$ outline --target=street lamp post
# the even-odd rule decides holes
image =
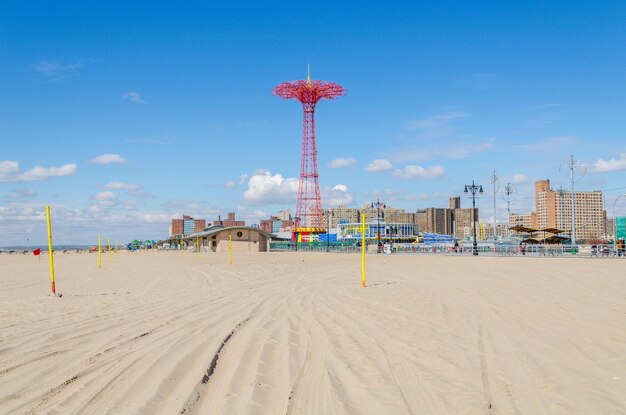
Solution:
[[[385,204],[380,202],[379,198],[376,203],[372,203],[371,208],[376,207],[377,209],[377,225],[378,243],[377,252],[381,254],[381,244],[380,223],[380,209],[381,207],[385,208]]]
[[[614,227],[614,250],[617,255],[617,219],[615,210],[617,201],[621,198],[621,197],[626,196],[626,192],[625,194],[619,195],[615,200],[613,206]]]
[[[473,255],[478,255],[477,243],[476,232],[476,219],[475,214],[476,210],[475,205],[475,199],[476,193],[483,194],[483,190],[482,185],[476,185],[473,180],[471,185],[465,185],[464,193],[466,194],[471,193],[472,197],[473,205],[473,212],[472,216],[473,222]]]

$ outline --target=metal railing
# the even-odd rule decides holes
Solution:
[[[626,252],[620,254],[612,249],[594,250],[589,245],[544,245],[538,244],[534,245],[492,244],[477,245],[478,254],[484,256],[516,256],[521,257],[525,256],[540,257],[617,257],[626,258]],[[295,251],[308,252],[361,253],[361,245],[352,243],[338,242],[327,244],[323,242],[298,243],[296,249],[296,244],[291,242],[270,242],[269,250],[273,252],[291,252]],[[397,243],[392,245],[391,254],[421,254],[459,256],[473,254],[473,245],[465,243],[455,247],[449,244],[435,245],[404,243]],[[366,253],[376,253],[376,244],[367,244]]]

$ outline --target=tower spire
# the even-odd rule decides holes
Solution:
[[[309,85],[311,84],[310,73],[310,64],[308,64],[307,67],[308,67],[307,78],[307,84]]]

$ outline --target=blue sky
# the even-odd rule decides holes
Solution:
[[[428,206],[446,206],[448,196],[458,195],[473,178],[488,190],[491,171],[517,186],[512,210],[523,213],[534,207],[533,181],[550,177],[554,187],[568,184],[563,160],[571,153],[583,163],[577,189],[604,190],[610,217],[614,199],[626,189],[626,2],[589,2],[342,2],[107,2],[4,1],[0,6],[0,245],[45,242],[45,204],[51,204],[56,243],[94,243],[97,233],[120,240],[164,238],[171,218],[185,213],[211,220],[232,210],[251,224],[283,208],[295,208],[300,153],[302,116],[300,104],[271,96],[272,88],[280,82],[306,78],[306,64],[311,63],[312,78],[338,82],[347,89],[347,96],[318,104],[316,122],[322,196],[325,207],[340,204],[359,206],[376,198],[409,211]],[[491,189],[478,203],[484,221],[494,217]],[[505,202],[498,193],[498,219],[506,218]],[[617,213],[626,214],[626,197],[618,202]]]

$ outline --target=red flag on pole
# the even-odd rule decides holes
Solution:
[[[38,249],[33,250],[33,254],[36,256],[40,255],[41,253],[41,249],[38,248]]]

